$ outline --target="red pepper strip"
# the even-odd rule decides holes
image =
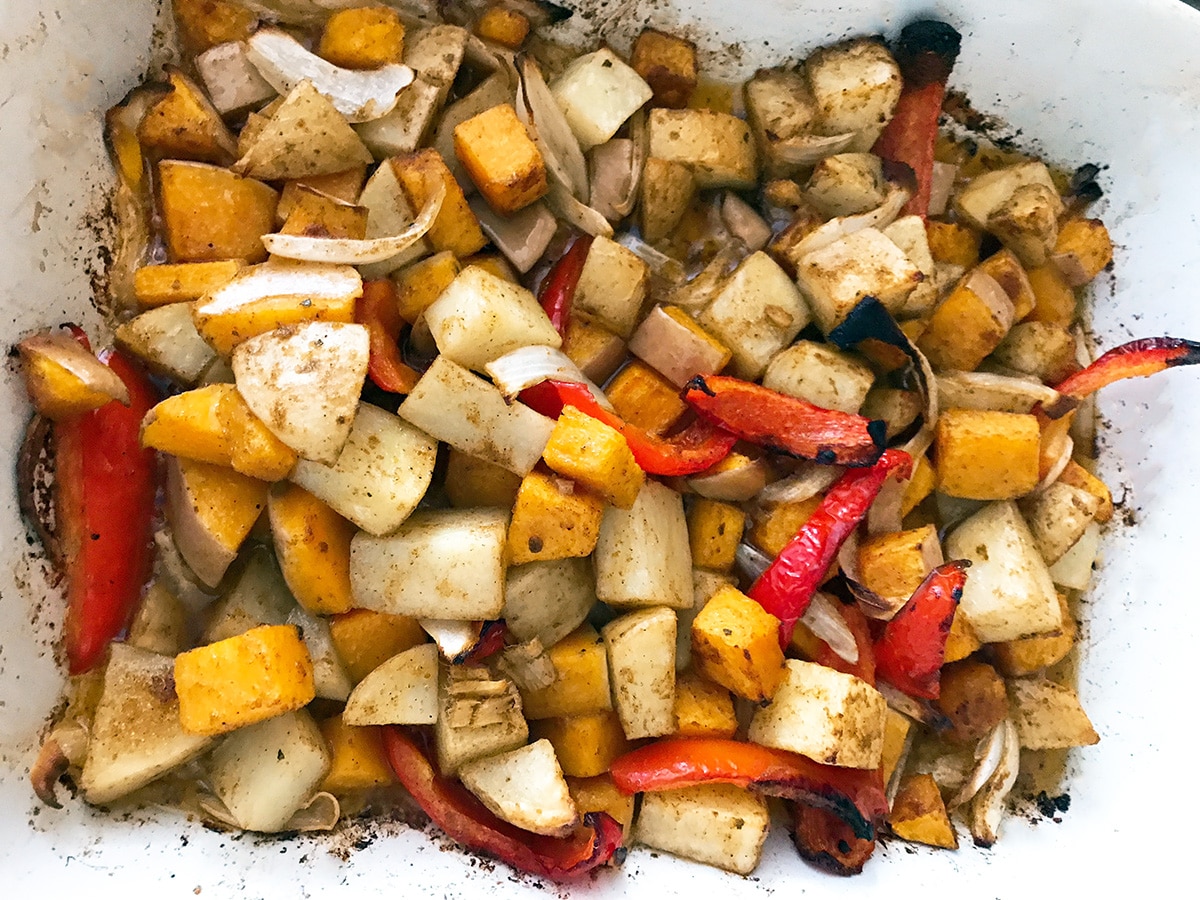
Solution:
[[[478,643],[460,660],[454,660],[455,664],[470,665],[478,665],[484,663],[488,658],[504,649],[506,641],[507,631],[506,623],[502,620],[493,620],[484,622]]]
[[[584,824],[566,838],[553,838],[527,832],[499,819],[459,782],[444,778],[436,773],[422,739],[409,730],[391,726],[383,728],[383,741],[388,760],[398,779],[432,821],[455,841],[474,851],[488,853],[520,871],[557,881],[577,878],[612,859],[622,840],[622,826],[605,813],[589,813],[584,818]]]
[[[875,650],[879,675],[907,695],[924,699],[937,699],[940,694],[940,672],[945,660],[946,641],[967,577],[968,560],[954,560],[932,570],[907,602],[887,624]]]
[[[370,341],[368,373],[373,383],[382,390],[400,394],[410,394],[420,374],[403,362],[398,345],[399,336],[405,323],[400,315],[395,284],[389,278],[363,282],[363,296],[356,302],[355,321],[367,327]]]
[[[802,858],[824,871],[834,875],[847,876],[860,874],[866,862],[875,851],[876,842],[873,837],[865,838],[855,835],[846,822],[825,809],[797,802],[792,810],[794,827],[793,841]]]
[[[592,236],[584,234],[576,239],[550,270],[542,284],[539,294],[539,302],[559,334],[564,336],[569,321],[573,298],[592,243]]]
[[[152,523],[157,485],[156,454],[141,447],[139,433],[143,417],[160,400],[156,389],[141,370],[118,350],[102,354],[100,358],[122,378],[130,393],[129,407],[114,401],[78,417],[54,424],[56,511],[66,565],[67,601],[64,642],[71,675],[87,672],[101,661],[110,642],[126,628],[139,602],[143,586],[152,572]]]
[[[1109,350],[1084,369],[1070,376],[1054,387],[1059,393],[1078,399],[1082,399],[1113,382],[1127,378],[1152,375],[1175,366],[1200,364],[1200,342],[1168,337],[1155,337],[1135,340]]]
[[[887,477],[897,471],[903,479],[911,476],[912,458],[902,450],[888,449],[870,469],[848,469],[829,490],[817,509],[749,590],[748,595],[781,621],[781,644],[786,647],[796,622],[803,616],[815,592],[841,546],[865,516]]]
[[[743,439],[775,451],[827,464],[849,466],[870,466],[879,458],[885,446],[886,424],[880,420],[873,421],[857,415],[825,409],[754,383],[727,376],[696,376],[685,386],[684,398],[699,414]]]
[[[870,838],[874,833],[874,824],[887,815],[888,807],[882,781],[874,771],[824,765],[798,754],[735,740],[712,738],[665,738],[626,753],[612,762],[610,772],[616,787],[626,794],[679,788],[703,784],[726,783],[749,788],[763,794],[805,801],[828,809],[840,820],[844,820],[854,834]]]
[[[904,85],[893,115],[872,150],[883,159],[908,165],[916,175],[916,190],[903,209],[902,214],[915,214],[925,218],[928,213],[938,124],[950,72],[959,52],[961,35],[949,25],[934,21],[917,21],[904,28],[896,49],[896,57],[902,71]]]
[[[858,652],[858,660],[852,664],[837,653],[825,641],[820,641],[820,647],[813,661],[832,669],[856,676],[874,686],[876,679],[876,654],[869,621],[857,604],[841,604],[838,609],[855,639]]]
[[[668,476],[690,475],[708,469],[726,457],[736,442],[736,435],[700,419],[690,424],[682,431],[668,438],[659,438],[634,425],[627,423],[618,416],[600,406],[587,387],[580,383],[549,380],[522,391],[520,399],[535,410],[551,418],[557,418],[565,406],[569,405],[619,431],[624,436],[637,463],[646,473]]]

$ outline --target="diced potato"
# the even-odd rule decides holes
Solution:
[[[345,723],[340,714],[320,722],[321,734],[329,748],[331,760],[330,769],[319,789],[339,796],[343,796],[393,784],[396,780],[385,754],[381,732],[378,728],[353,726]]]
[[[647,481],[643,486],[633,507],[629,511],[610,506],[605,513],[594,556],[596,571],[596,591],[599,599],[617,608],[637,606],[665,606],[675,609],[685,609],[693,605],[690,550],[682,499],[675,491],[655,481]]]
[[[935,438],[936,469],[938,490],[951,496],[979,500],[1011,499],[1029,493],[1038,483],[1038,452],[1040,433],[1036,415],[985,410],[947,409],[939,416]]]
[[[450,504],[456,508],[485,507],[490,506],[511,508],[515,502],[522,480],[519,476],[500,466],[451,448],[447,464],[445,487]]]
[[[569,320],[561,349],[580,369],[586,377],[598,384],[605,383],[627,358],[625,342],[617,335],[599,324],[585,321],[582,316],[572,316]]]
[[[578,815],[550,741],[539,740],[527,745],[498,755],[471,761],[461,766],[459,773],[464,785],[501,819],[524,830],[543,835],[563,836],[577,823]]]
[[[385,6],[364,6],[337,10],[326,22],[316,52],[322,57],[337,66],[350,69],[375,69],[390,63],[399,63],[403,57],[405,29],[398,12]]]
[[[683,162],[652,157],[646,160],[642,175],[638,213],[639,226],[645,239],[652,242],[669,237],[679,225],[696,195],[696,181],[691,169]]]
[[[413,208],[421,209],[441,184],[445,185],[446,193],[441,210],[427,234],[428,239],[436,251],[449,250],[461,259],[482,249],[487,243],[478,221],[468,204],[460,186],[436,150],[428,148],[413,153],[393,158],[388,161]]]
[[[532,293],[523,287],[496,277],[477,267],[466,267],[424,312],[425,320],[441,354],[467,368],[480,370],[488,363],[507,353],[525,346],[546,346],[558,349],[562,339]]]
[[[687,404],[683,401],[677,388],[648,366],[637,360],[632,360],[610,381],[606,392],[616,414],[627,423],[655,435],[661,435],[670,429],[687,411]]]
[[[909,296],[921,282],[921,273],[895,243],[876,228],[863,228],[817,250],[805,254],[797,263],[797,283],[810,304],[817,324],[827,334],[839,324],[860,300],[867,296],[874,296],[890,311],[901,309]]]
[[[583,623],[595,602],[595,582],[588,560],[573,558],[508,567],[506,575],[504,617],[510,634],[519,641],[526,642],[536,639],[545,647],[553,647]]]
[[[747,123],[730,114],[706,109],[684,109],[676,110],[657,108],[650,111],[649,120],[649,157],[682,163],[692,170],[697,186],[702,189],[725,187],[740,190],[756,187],[758,172],[755,145]]]
[[[463,122],[454,129],[455,154],[493,211],[508,217],[545,195],[549,190],[545,160],[510,104],[500,104]]]
[[[1026,524],[1013,502],[1001,501],[989,504],[956,527],[944,540],[946,557],[971,559],[972,564],[960,604],[980,640],[988,644],[1057,631],[1062,625],[1061,610],[1050,574]]]
[[[1074,290],[1059,268],[1052,263],[1028,269],[1028,277],[1035,300],[1035,305],[1028,317],[1028,321],[1036,321],[1068,326],[1073,322],[1078,299]]]
[[[217,111],[197,84],[172,65],[166,68],[171,91],[147,111],[138,125],[137,136],[142,145],[164,157],[220,164],[232,163],[236,155],[237,143]]]
[[[628,118],[652,97],[653,91],[637,72],[607,48],[575,58],[549,87],[581,147],[585,151],[612,138]]]
[[[1029,185],[1040,185],[1052,191],[1057,196],[1051,173],[1044,163],[1036,161],[1028,161],[1001,168],[976,176],[954,197],[954,208],[960,218],[976,228],[983,230],[989,230],[989,220],[993,213],[1011,198],[1019,188]]]
[[[696,54],[696,47],[691,41],[651,28],[644,28],[632,46],[630,65],[643,78],[653,91],[652,105],[677,109],[686,107],[698,81]]]
[[[438,768],[444,776],[453,777],[463,764],[518,748],[526,744],[528,737],[528,725],[522,713],[521,697],[512,681],[492,678],[486,667],[443,665],[439,679],[437,720],[434,731]]]
[[[357,608],[344,613],[332,615],[329,626],[333,643],[352,681],[356,683],[388,659],[426,641],[427,637],[415,617],[399,616]]]
[[[306,186],[301,186],[292,191],[286,213],[281,213],[285,219],[278,233],[308,236],[363,240],[366,236],[368,217],[368,209],[326,194]],[[290,187],[299,182],[288,182]]]
[[[114,336],[117,344],[144,361],[149,368],[184,385],[195,384],[215,359],[215,353],[198,332],[193,321],[192,304],[184,302],[168,304],[149,310],[118,326]]]
[[[820,495],[816,495],[806,500],[779,504],[762,513],[755,518],[748,534],[751,543],[774,559],[800,530],[820,504],[822,499]]]
[[[268,488],[266,483],[240,474],[221,466],[169,456],[167,466],[166,513],[178,550],[197,577],[209,587],[215,587],[221,580],[266,505]]]
[[[523,691],[522,698],[525,716],[531,721],[543,719],[582,715],[612,709],[613,705],[610,689],[609,669],[606,648],[599,634],[585,623],[547,651],[557,673],[555,681],[545,688]]]
[[[683,672],[676,677],[674,710],[675,726],[674,734],[680,737],[695,737],[732,738],[736,733],[738,725],[732,694],[725,688],[712,682],[693,672]]]
[[[736,552],[745,526],[746,516],[740,508],[731,504],[703,498],[694,501],[687,515],[690,545],[693,566],[723,572],[731,572],[736,556]]]
[[[1037,303],[1028,274],[1018,258],[1011,250],[1002,249],[978,264],[977,270],[990,275],[1003,290],[1013,304],[1013,321],[1018,322],[1027,317]]]
[[[682,857],[744,875],[752,872],[757,865],[769,825],[769,813],[765,799],[745,789],[725,784],[711,784],[679,789],[645,793],[635,828],[635,838],[638,842]]]
[[[1048,565],[1053,565],[1081,538],[1085,530],[1094,520],[1101,502],[1094,494],[1066,483],[1060,479],[1021,503],[1021,508],[1040,552]]]
[[[542,259],[558,230],[559,222],[546,203],[535,201],[511,216],[500,215],[482,198],[473,198],[469,202],[483,229],[500,253],[472,255],[464,264],[474,265],[478,259],[484,269],[499,278],[514,283],[520,282],[517,272],[525,273],[529,271]]]
[[[188,612],[181,601],[163,581],[155,580],[146,588],[140,604],[129,626],[129,632],[126,641],[130,646],[171,657],[190,646]]]
[[[1077,634],[1077,624],[1069,608],[1066,597],[1060,591],[1058,599],[1062,615],[1062,626],[1060,632],[992,644],[989,649],[996,668],[1003,675],[1010,678],[1035,674],[1062,660],[1074,647]]]
[[[350,678],[336,652],[326,618],[313,615],[297,605],[291,605],[285,624],[297,626],[308,649],[313,666],[316,697],[337,702],[345,702],[353,688]]]
[[[542,455],[549,467],[559,474],[572,479],[619,508],[627,509],[632,507],[645,479],[645,473],[637,464],[623,434],[568,405],[559,417]]]
[[[257,16],[243,4],[229,0],[172,0],[172,6],[181,37],[189,48],[204,49],[224,42],[244,40],[251,34],[257,22]]]
[[[627,835],[633,821],[635,795],[622,793],[615,785],[610,775],[606,773],[588,778],[578,778],[567,776],[567,782],[578,811],[581,816],[591,812],[605,812],[621,825],[623,834]]]
[[[760,376],[773,356],[793,341],[802,328],[810,322],[810,310],[796,285],[776,262],[762,250],[744,259],[698,318],[698,323],[733,352],[733,371],[741,377],[755,379]]]
[[[254,548],[247,555],[247,559],[233,585],[209,610],[205,626],[198,643],[211,644],[236,636],[263,625],[285,625],[290,614],[296,607],[272,555],[264,548]]]
[[[171,304],[194,301],[229,282],[245,265],[244,260],[231,259],[196,263],[185,263],[141,266],[134,272],[134,291],[139,304],[144,310]]]
[[[732,351],[706,331],[679,307],[658,305],[654,308],[639,325],[629,344],[629,351],[659,372],[673,384],[681,388],[695,375],[713,374],[722,370],[732,357]]]
[[[461,267],[453,252],[446,250],[409,265],[393,276],[397,286],[397,297],[400,314],[406,321],[413,322],[445,291],[460,273]]]
[[[1079,368],[1076,353],[1075,337],[1066,327],[1053,323],[1030,321],[1014,325],[992,354],[993,360],[1000,365],[1019,374],[1030,376],[1046,384],[1056,384]]]
[[[174,679],[180,705],[180,720],[185,731],[195,734],[223,734],[303,707],[315,697],[312,662],[297,628],[289,625],[264,625],[239,635],[180,654],[175,660]]]
[[[904,317],[926,317],[937,304],[942,292],[943,279],[939,275],[940,271],[949,268],[944,266],[940,268],[930,252],[925,220],[915,215],[907,215],[899,218],[883,229],[884,234],[898,246],[921,273],[922,281],[909,296],[899,314]],[[915,343],[916,336],[906,332]]]
[[[267,254],[260,237],[273,230],[277,192],[261,182],[242,177],[228,170],[203,163],[163,160],[158,165],[159,193],[165,238],[170,259],[174,262],[197,262],[236,259],[258,262],[266,259]]]
[[[863,584],[892,604],[897,611],[912,595],[930,571],[944,561],[936,527],[929,525],[917,529],[873,535],[862,541],[859,546],[858,558]]]
[[[827,218],[857,214],[876,208],[883,202],[885,183],[882,172],[882,159],[870,153],[843,153],[826,157],[815,165],[805,189],[805,196],[808,202]]]
[[[881,694],[863,680],[818,664],[799,660],[787,660],[785,675],[771,701],[756,712],[749,727],[748,738],[751,742],[803,754],[821,763],[856,768],[873,768],[881,764],[887,705]]]
[[[855,413],[861,408],[875,379],[873,370],[860,358],[826,344],[809,341],[798,341],[773,356],[761,380],[764,386],[807,401],[823,408]]]
[[[508,556],[513,564],[587,556],[595,548],[605,507],[603,499],[577,486],[573,481],[540,471],[534,471],[524,478],[517,495],[508,532]]]
[[[276,96],[276,91],[261,75],[248,58],[244,37],[215,44],[196,56],[194,61],[197,71],[204,83],[213,106],[224,116],[232,116],[261,107]]]
[[[370,404],[360,403],[349,436],[335,464],[329,465],[301,459],[290,477],[293,482],[316,496],[363,530],[376,535],[390,534],[398,528],[422,499],[431,481],[437,455],[437,440],[398,417]]]
[[[415,513],[390,537],[376,537],[362,532],[351,541],[350,574],[353,593],[358,606],[387,613],[434,619],[483,620],[498,618],[503,606],[507,511],[493,509],[470,510],[434,510]]]
[[[958,849],[957,835],[947,813],[939,788],[931,774],[915,774],[903,779],[892,805],[888,820],[893,833],[902,839],[947,849]]]
[[[607,649],[615,707],[625,734],[631,740],[668,734],[674,731],[676,617],[673,610],[665,607],[653,607],[624,614],[606,625],[602,633]]]
[[[628,249],[608,238],[596,236],[590,248],[574,296],[573,309],[599,320],[603,324],[626,340],[632,333],[640,318],[648,287],[648,272],[646,264]]]
[[[1060,475],[1059,482],[1083,489],[1098,499],[1099,503],[1094,518],[1096,522],[1105,523],[1111,520],[1114,510],[1111,491],[1106,484],[1072,459]]]
[[[353,605],[349,575],[350,542],[355,530],[354,526],[320,500],[298,486],[287,485],[272,492],[268,499],[268,512],[276,552],[284,577],[297,601],[311,613],[325,615],[347,612]]]
[[[899,67],[885,46],[880,41],[863,38],[843,44],[818,49],[806,60],[805,71],[817,109],[816,132],[831,135],[863,131],[873,135],[890,119],[900,95],[902,79]],[[874,140],[873,136],[867,142],[868,147]]]
[[[817,111],[815,101],[803,71],[783,68],[759,70],[743,87],[748,119],[752,127],[768,171],[775,174],[784,174],[793,172],[800,167],[781,157],[780,147],[790,139],[810,133]]]
[[[1054,187],[1036,183],[1018,186],[1010,197],[994,209],[988,218],[987,227],[1007,247],[1013,251],[1026,267],[1045,265],[1057,238],[1059,217],[1064,209],[1063,203]]]
[[[519,11],[499,5],[493,5],[483,12],[476,23],[476,34],[485,40],[492,41],[510,49],[518,49],[524,42],[529,33],[531,24],[528,18]]]
[[[1113,261],[1113,245],[1106,226],[1100,220],[1077,217],[1067,220],[1060,228],[1051,255],[1051,263],[1059,269],[1068,283],[1074,287],[1079,287],[1091,281]]]
[[[435,644],[425,643],[401,652],[382,663],[359,681],[347,700],[343,715],[346,724],[356,726],[404,724],[413,725],[430,725],[436,722],[438,711],[438,650]]]
[[[980,231],[962,223],[937,221],[932,219],[926,223],[927,237],[931,254],[935,261],[941,263],[950,263],[968,269],[979,263],[979,250],[982,236]]]
[[[1082,706],[1075,691],[1068,687],[1043,679],[1018,679],[1010,680],[1008,687],[1013,717],[1023,748],[1031,750],[1051,750],[1092,745],[1099,742],[1099,737]]]
[[[769,699],[775,695],[785,677],[783,653],[779,644],[780,621],[731,585],[721,588],[703,607],[692,622],[692,660],[697,672],[712,681],[723,686],[739,696],[756,702]]]
[[[539,720],[531,724],[531,737],[548,740],[552,744],[565,776],[588,778],[607,772],[612,761],[629,749],[630,745],[622,728],[621,721],[614,710],[604,710],[585,714]]]

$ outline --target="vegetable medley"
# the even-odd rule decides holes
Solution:
[[[1093,166],[1067,176],[1036,159],[938,131],[960,35],[940,21],[815,49],[801,64],[762,70],[731,92],[704,80],[690,41],[647,27],[630,47],[567,51],[552,40],[566,9],[533,0],[450,5],[437,18],[373,4],[175,0],[182,59],[107,115],[120,230],[111,279],[115,346],[96,354],[80,328],[51,329],[19,344],[34,411],[19,473],[28,516],[66,580],[67,704],[32,771],[35,791],[50,806],[63,775],[94,805],[167,796],[215,824],[259,832],[328,829],[408,795],[456,842],[543,877],[564,880],[621,860],[620,847],[643,845],[742,874],[754,870],[772,818],[785,811],[800,856],[840,875],[860,872],[881,836],[954,849],[964,833],[984,847],[996,840],[1023,751],[1063,750],[1099,740],[1059,664],[1074,651],[1075,613],[1114,500],[1094,471],[1092,394],[1113,380],[1200,361],[1198,345],[1169,337],[1135,341],[1090,362],[1078,317],[1080,291],[1113,262],[1108,230],[1086,210],[1099,195]]]

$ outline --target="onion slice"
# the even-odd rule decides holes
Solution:
[[[552,211],[572,226],[585,233],[612,239],[614,232],[612,226],[601,213],[578,200],[567,187],[551,178],[546,201]]]
[[[263,244],[271,255],[305,262],[356,265],[382,262],[398,255],[420,240],[430,229],[441,210],[446,190],[443,182],[437,188],[413,222],[398,234],[368,239],[328,238],[303,235],[274,233],[261,236]]]
[[[570,192],[575,199],[582,201],[590,195],[587,164],[578,141],[546,82],[536,61],[530,55],[518,59],[519,82],[515,107],[519,118],[529,130],[534,141],[546,162],[548,173]]]
[[[353,70],[338,67],[309,51],[287,32],[277,28],[263,28],[246,40],[247,57],[267,82],[281,94],[285,95],[300,82],[307,80],[352,124],[376,120],[396,108],[401,91],[413,82],[415,76],[412,69],[402,64],[388,64],[377,69]]]
[[[1006,800],[1014,785],[1019,771],[1020,753],[1020,744],[1017,730],[1010,718],[1002,722],[1003,746],[1000,760],[991,776],[971,801],[968,818],[969,828],[977,846],[991,847],[997,839],[999,826],[1004,814]]]
[[[800,621],[817,637],[824,641],[836,654],[850,664],[857,664],[859,657],[857,641],[837,608],[837,602],[827,594],[819,591],[813,595],[811,603]]]
[[[1036,380],[987,372],[943,371],[936,376],[939,395],[948,407],[1027,413],[1039,405],[1046,407],[1056,406],[1062,397],[1058,392]]]
[[[1005,744],[1006,721],[1001,721],[990,733],[979,740],[975,750],[975,757],[977,764],[964,784],[946,804],[947,808],[951,810],[972,800],[992,777],[1003,759]]]
[[[585,376],[576,364],[560,350],[546,346],[535,345],[519,348],[485,364],[484,369],[508,402],[512,403],[523,390],[547,380],[575,382],[584,384],[603,407],[610,410],[612,406],[601,389]]]
[[[803,502],[827,490],[845,472],[842,467],[824,465],[809,461],[803,461],[794,473],[767,486],[759,495],[759,502],[765,505],[774,505]]]
[[[686,277],[686,272],[682,263],[670,256],[658,250],[631,232],[624,232],[617,238],[617,242],[630,251],[645,263],[653,275],[673,285],[682,283]]]
[[[748,582],[755,582],[771,564],[772,558],[760,549],[746,542],[740,542],[735,553],[735,564],[738,571]]]
[[[850,132],[831,136],[803,134],[771,142],[769,146],[769,152],[778,162],[799,167],[812,166],[829,156],[841,153],[851,146],[858,132]]]
[[[911,191],[906,187],[893,183],[889,187],[881,206],[867,212],[833,218],[818,227],[799,242],[791,253],[796,259],[829,245],[851,234],[869,227],[881,229],[892,223],[898,216],[911,195]]]
[[[945,213],[958,173],[958,166],[953,164],[934,161],[931,177],[928,215],[936,217]]]

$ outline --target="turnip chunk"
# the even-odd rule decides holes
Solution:
[[[291,475],[291,481],[313,494],[369,534],[382,535],[395,531],[416,507],[430,484],[437,455],[437,441],[396,416],[366,403],[360,405],[345,446],[334,464],[326,465],[301,459]]]
[[[598,598],[614,607],[665,606],[675,609],[686,609],[694,604],[691,570],[691,556],[682,499],[675,491],[657,482],[647,481],[642,488],[633,507],[627,511],[612,507],[606,509],[594,555],[596,570],[596,590]]]
[[[367,370],[369,354],[368,330],[362,325],[328,322],[313,322],[298,326],[281,328],[245,341],[235,348],[231,362],[238,390],[250,408],[278,438],[304,458],[325,463],[335,463],[350,434]]]
[[[302,81],[308,80],[352,123],[367,122],[384,116],[396,106],[401,91],[414,81],[414,73],[407,65],[391,64],[376,69],[359,71],[340,68],[308,51],[294,38],[280,29],[264,27],[246,41],[248,58],[265,80],[281,93],[285,94]]]
[[[215,108],[223,115],[258,107],[275,96],[276,91],[259,73],[247,57],[245,44],[234,41],[213,46],[196,57],[195,64]]]
[[[343,715],[346,724],[358,726],[371,725],[404,724],[428,725],[437,722],[438,652],[435,644],[423,644],[393,656],[370,673],[355,687],[348,700]]]
[[[139,357],[152,369],[186,385],[196,385],[205,370],[215,359],[215,352],[200,336],[194,324],[191,303],[183,302],[169,304],[151,309],[118,326],[114,338],[120,346]]]
[[[464,784],[494,813],[506,822],[534,833],[553,836],[564,836],[578,820],[578,814],[550,740],[544,738],[528,745],[497,755],[471,761],[462,766],[459,774]]]

